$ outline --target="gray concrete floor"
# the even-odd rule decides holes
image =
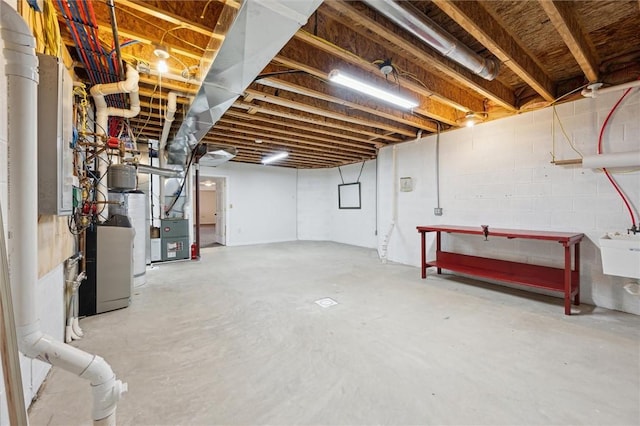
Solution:
[[[377,424],[534,425],[567,424],[640,425],[640,317],[583,306],[580,315],[564,316],[560,300],[453,277],[420,279],[418,268],[379,263],[375,251],[332,243],[294,242],[277,244],[203,249],[202,260],[162,264],[147,273],[148,284],[137,289],[129,308],[81,320],[86,337],[73,345],[103,356],[131,389],[118,406],[118,420],[121,425],[181,424],[364,425]],[[30,413],[31,425],[65,425],[90,424],[91,397],[88,382],[54,368]],[[326,309],[313,302],[327,296],[339,303]]]
[[[220,246],[221,244],[216,243],[215,235],[216,225],[214,224],[201,224],[200,229],[200,240],[201,244],[200,245],[201,248],[214,247]],[[195,233],[195,226],[194,231]]]

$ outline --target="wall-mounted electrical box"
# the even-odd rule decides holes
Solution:
[[[73,208],[73,150],[71,146],[73,138],[73,82],[63,63],[57,58],[53,56],[38,54],[39,66],[38,104],[37,116],[38,136],[38,213],[45,215],[71,215]]]

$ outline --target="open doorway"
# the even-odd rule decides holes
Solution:
[[[226,245],[226,227],[225,206],[226,178],[222,177],[213,177],[201,176],[199,188],[200,204],[199,218],[200,224],[200,248],[213,247],[222,245]]]

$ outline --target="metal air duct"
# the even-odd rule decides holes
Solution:
[[[455,61],[487,80],[492,80],[497,76],[499,68],[499,62],[492,58],[483,58],[470,49],[414,7],[404,1],[402,6],[392,0],[363,0],[365,4],[376,10],[393,22],[420,39],[443,55]]]
[[[185,164],[192,147],[198,143],[218,120],[252,82],[259,73],[288,41],[322,2],[322,0],[304,0],[286,1],[264,0],[245,0],[238,11],[234,21],[212,63],[176,137],[166,145],[169,164]]]

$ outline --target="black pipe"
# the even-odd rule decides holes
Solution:
[[[107,4],[109,7],[110,12],[111,24],[113,34],[114,42],[118,64],[120,72],[120,81],[125,80],[125,74],[122,59],[120,47],[119,40],[116,17],[115,12],[115,6],[113,0],[107,0]]]

